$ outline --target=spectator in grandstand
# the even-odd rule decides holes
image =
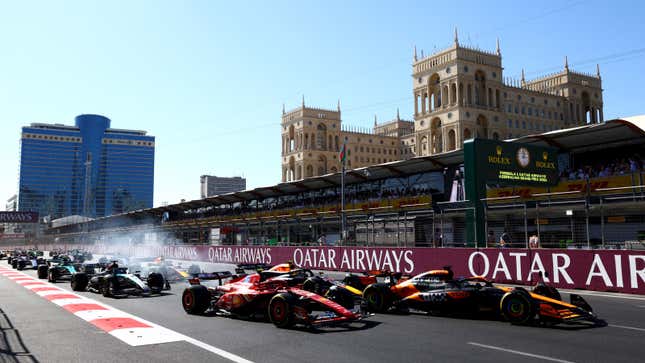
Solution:
[[[322,234],[318,239],[317,241],[319,246],[326,246],[327,244],[326,239],[326,235],[324,234]]]
[[[499,242],[499,247],[504,248],[510,247],[511,243],[511,239],[509,234],[505,231],[501,234]]]
[[[493,230],[489,230],[487,238],[487,247],[494,246],[494,245],[496,241]]]
[[[529,239],[529,248],[534,249],[539,248],[539,238],[537,235],[533,234]]]
[[[440,229],[438,228],[436,228],[434,233],[433,240],[433,247],[443,247],[442,235]]]

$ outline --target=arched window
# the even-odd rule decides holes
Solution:
[[[457,88],[456,83],[452,83],[450,87],[450,101],[451,105],[456,105],[457,103]]]
[[[294,133],[295,135],[294,127],[292,124],[289,128],[288,139],[288,147],[287,152],[291,152],[295,150],[295,138]]]
[[[466,128],[464,129],[464,133],[463,137],[464,141],[472,138],[472,135],[470,129]]]
[[[431,154],[439,153],[443,151],[443,145],[441,123],[441,119],[435,117],[431,122],[431,140],[432,144],[431,149]]]
[[[450,129],[448,133],[448,150],[454,150],[456,147],[456,135],[454,129]]]

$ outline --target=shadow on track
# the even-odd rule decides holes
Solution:
[[[440,318],[466,320],[481,321],[486,321],[497,322],[501,324],[507,324],[530,328],[542,328],[558,330],[571,331],[606,327],[608,325],[606,321],[599,319],[595,322],[588,322],[584,321],[574,322],[540,322],[536,321],[528,324],[512,324],[506,321],[494,314],[489,314],[475,315],[463,313],[437,313],[433,314],[420,311],[409,311],[407,312],[399,312],[398,315],[405,315],[426,316],[432,318]]]
[[[341,324],[336,326],[332,325],[326,326],[318,326],[310,327],[298,324],[286,329],[288,331],[298,331],[315,334],[339,333],[370,329],[381,324],[381,322],[372,320],[360,320]],[[273,325],[267,316],[259,313],[249,316],[244,316],[232,314],[224,315],[220,313],[212,311],[210,311],[203,314],[195,315],[197,316],[230,319],[244,321],[253,324],[264,324]]]
[[[19,362],[17,363],[29,362],[38,363],[39,361],[33,355],[26,346],[18,330],[13,325],[11,321],[4,311],[0,307],[0,330],[1,334],[0,339],[0,362]]]

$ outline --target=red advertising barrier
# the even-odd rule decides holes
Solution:
[[[381,269],[413,274],[450,265],[457,276],[483,276],[496,282],[526,284],[533,284],[540,278],[542,271],[546,273],[545,281],[557,287],[645,294],[645,251],[609,250],[521,249],[416,248],[327,247],[224,246],[196,246],[188,245],[152,246],[138,245],[122,246],[100,245],[83,246],[75,245],[60,245],[63,249],[84,248],[97,253],[113,254],[117,253],[129,256],[163,256],[167,258],[216,263],[255,263],[278,264],[290,260],[301,267],[313,269],[358,272]]]

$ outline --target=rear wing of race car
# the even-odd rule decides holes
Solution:
[[[262,263],[259,263],[255,264],[239,264],[236,266],[235,273],[239,275],[244,274],[246,274],[246,270],[251,270],[255,271],[262,270],[267,270],[269,269],[273,266],[268,264]]]
[[[83,263],[85,264],[81,264],[79,269],[77,269],[89,275],[91,275],[104,270],[108,265],[108,263]]]
[[[199,285],[202,280],[218,280],[219,285],[222,285],[223,280],[233,278],[237,276],[233,274],[229,271],[218,271],[220,272],[203,273],[195,274],[192,278],[188,279],[189,285]]]

